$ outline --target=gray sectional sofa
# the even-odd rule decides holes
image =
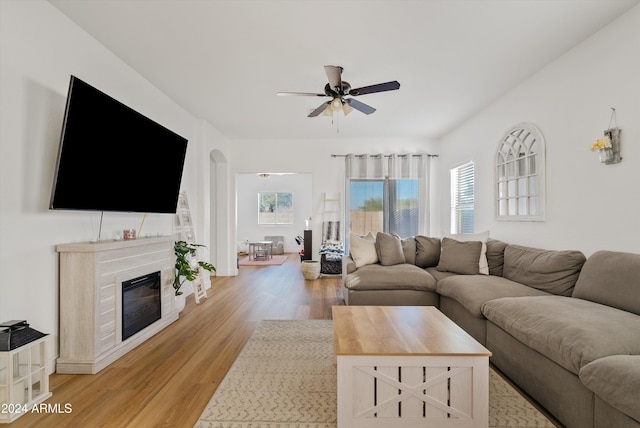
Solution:
[[[636,427],[640,427],[640,254],[605,251],[596,252],[587,259],[581,252],[546,250],[510,244],[495,240],[462,242],[452,237],[439,239],[419,236],[403,239],[386,234],[377,234],[374,244],[377,261],[368,245],[368,257],[362,257],[363,240],[352,236],[355,251],[343,260],[343,289],[346,303],[352,305],[434,305],[491,351],[493,364],[567,427]],[[483,274],[481,264],[483,254],[488,268]]]

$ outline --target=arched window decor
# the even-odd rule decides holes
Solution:
[[[504,135],[497,147],[496,160],[496,216],[498,220],[523,221],[543,221],[545,204],[545,143],[541,132],[534,125],[527,123],[520,123],[510,128]]]

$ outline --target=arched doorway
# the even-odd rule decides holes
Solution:
[[[210,255],[211,261],[216,267],[218,276],[232,276],[237,274],[235,254],[234,250],[229,246],[232,241],[231,233],[232,225],[228,208],[228,202],[230,199],[228,192],[228,162],[226,157],[220,150],[212,150],[210,153],[210,169],[209,180],[210,196],[209,200],[210,224],[209,230],[210,236]]]

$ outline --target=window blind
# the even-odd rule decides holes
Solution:
[[[474,233],[474,162],[469,162],[452,169],[451,170],[451,233]]]

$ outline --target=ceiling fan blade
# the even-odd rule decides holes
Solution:
[[[308,115],[307,117],[315,117],[321,114],[327,107],[330,103],[330,100],[329,102],[325,102],[322,104]]]
[[[350,106],[359,111],[368,115],[371,114],[376,111],[376,109],[355,99],[350,98],[345,100],[345,102],[349,104]]]
[[[349,95],[355,96],[373,93],[395,90],[399,89],[400,85],[399,81],[392,81],[368,86],[349,90]]]
[[[332,66],[328,65],[324,66],[325,72],[327,76],[331,89],[335,89],[338,88],[338,92],[342,87],[342,83],[341,76],[343,68],[339,66]]]
[[[301,92],[277,92],[276,95],[279,96],[311,96],[326,97],[328,96],[326,94]]]

